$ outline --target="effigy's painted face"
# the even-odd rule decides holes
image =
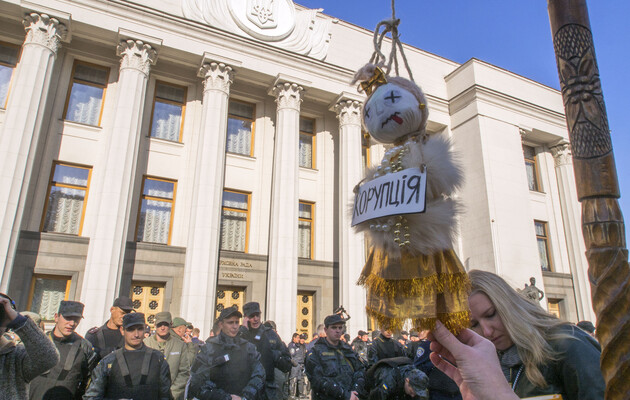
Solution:
[[[399,86],[392,83],[388,83],[377,88],[365,105],[363,111],[363,118],[366,127],[371,136],[381,143],[392,143],[401,137],[418,129],[422,120],[422,113],[419,102],[413,94]]]

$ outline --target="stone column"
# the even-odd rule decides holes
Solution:
[[[104,157],[101,170],[96,172],[95,187],[91,188],[90,197],[98,202],[93,231],[91,233],[81,293],[81,301],[86,305],[84,327],[101,325],[109,316],[109,309],[118,293],[129,228],[131,203],[134,198],[133,193],[141,132],[142,116],[145,103],[146,91],[150,67],[156,62],[157,52],[152,46],[139,40],[122,40],[117,47],[117,55],[121,57],[120,70],[116,93],[114,116],[105,145]]]
[[[584,255],[586,250],[581,229],[581,208],[578,202],[572,163],[571,145],[567,142],[563,142],[550,148],[552,154],[554,158],[555,169],[566,239],[568,257],[573,280],[579,319],[595,321],[596,317],[591,305],[590,282],[588,278],[588,265]]]
[[[208,61],[201,66],[198,74],[203,80],[204,91],[202,116],[196,148],[196,161],[187,246],[182,299],[181,314],[204,332],[209,332],[213,324],[220,243],[220,229],[222,198],[224,179],[227,120],[229,92],[233,74],[232,68],[226,64]]]
[[[348,323],[348,330],[352,335],[360,329],[367,329],[367,318],[365,309],[366,301],[366,292],[364,288],[355,284],[365,263],[364,234],[355,232],[351,227],[351,216],[347,210],[354,198],[353,188],[362,180],[361,108],[361,102],[342,97],[334,106],[339,122],[339,220],[339,282],[340,304],[344,306],[351,318]]]
[[[300,105],[303,88],[296,83],[278,83],[271,89],[276,98],[277,107],[272,190],[268,260],[266,318],[276,321],[278,334],[284,338],[290,337],[295,330],[296,320],[296,307],[298,262],[298,162]]]
[[[67,27],[57,19],[44,14],[32,13],[24,17],[23,22],[26,32],[26,36],[22,49],[21,57],[13,79],[0,140],[0,216],[0,292],[7,292],[12,267],[23,217],[25,200],[30,182],[36,150],[38,143],[52,76],[53,66],[62,41],[67,34]]]

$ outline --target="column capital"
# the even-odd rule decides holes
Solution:
[[[342,126],[348,125],[352,125],[361,126],[361,115],[362,103],[358,101],[354,100],[341,100],[336,104],[334,108],[341,127]]]
[[[572,162],[572,157],[571,144],[568,142],[561,142],[551,147],[550,146],[550,150],[554,159],[554,163],[556,167],[564,165],[570,165]]]
[[[24,44],[37,44],[46,47],[56,54],[61,45],[61,42],[65,40],[68,34],[68,30],[66,26],[57,19],[43,13],[37,13],[33,12],[26,15],[22,21],[26,32],[26,36]]]
[[[121,57],[120,66],[120,70],[126,69],[128,68],[137,70],[148,76],[151,65],[155,65],[157,58],[157,52],[151,45],[139,40],[126,39],[128,40],[121,40],[118,45],[116,51],[117,55]]]
[[[521,137],[521,141],[526,140],[526,136],[531,133],[532,133],[532,129],[528,127],[520,126],[517,128],[519,129],[519,133]]]
[[[284,82],[275,84],[271,90],[272,94],[275,95],[278,110],[283,109],[291,109],[299,112],[302,100],[301,96],[304,88],[296,83]]]
[[[210,62],[203,63],[198,72],[198,77],[203,78],[204,92],[211,90],[216,90],[224,92],[227,96],[229,94],[230,87],[233,81],[232,79],[234,74],[232,67],[223,63]]]

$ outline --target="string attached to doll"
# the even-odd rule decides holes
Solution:
[[[400,23],[395,14],[395,1],[392,0],[392,17],[379,22],[374,32],[374,50],[368,63],[356,72],[353,83],[360,82],[358,91],[367,95],[362,115],[363,128],[377,141],[390,146],[380,165],[368,171],[355,192],[357,199],[360,186],[385,177],[389,181],[405,171],[420,171],[425,174],[426,204],[423,212],[401,214],[396,211],[355,224],[355,230],[366,234],[372,246],[368,258],[357,283],[365,287],[367,291],[366,311],[382,329],[400,330],[409,319],[413,327],[419,329],[432,329],[438,319],[455,334],[469,325],[468,303],[469,280],[461,262],[452,248],[456,235],[456,215],[461,206],[453,194],[462,185],[462,170],[452,152],[450,140],[444,135],[426,133],[428,114],[425,95],[415,82],[401,42],[398,27]],[[391,47],[388,58],[381,50],[386,34],[391,34]],[[409,79],[399,76],[398,56],[402,57]],[[392,197],[393,189],[388,186],[387,196]],[[396,76],[391,76],[392,68]]]

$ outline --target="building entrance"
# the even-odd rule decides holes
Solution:
[[[301,334],[305,332],[308,336],[308,340],[310,340],[312,336],[314,328],[313,326],[314,320],[314,292],[307,292],[299,291],[297,297],[297,305],[296,332]]]
[[[215,314],[215,319],[219,317],[220,312],[225,308],[236,305],[238,310],[242,312],[243,305],[245,304],[245,288],[241,287],[223,286],[219,285],[217,288],[216,309]]]
[[[165,282],[156,282],[134,281],[133,280],[132,285],[131,297],[134,309],[137,312],[141,312],[145,314],[146,322],[152,330],[155,328],[155,315],[163,310],[164,302]]]

